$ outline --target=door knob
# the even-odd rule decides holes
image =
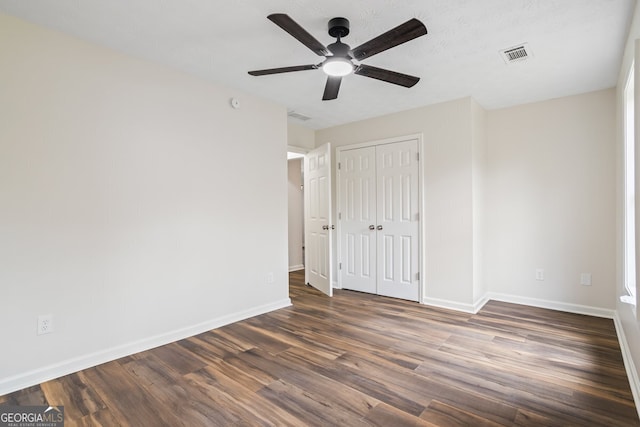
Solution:
[[[382,230],[383,228],[383,226],[382,225],[378,225],[377,228],[377,230]]]
[[[322,228],[324,230],[328,230],[329,229],[328,225],[323,225]]]
[[[373,225],[369,225],[369,230],[375,230],[375,226]]]

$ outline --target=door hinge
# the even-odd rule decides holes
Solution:
[[[342,264],[340,261],[339,266],[339,270],[343,269],[342,268]]]
[[[341,213],[338,213],[338,219],[341,220]]]
[[[416,280],[420,280],[420,272],[417,272],[416,275]]]
[[[417,153],[416,154],[417,161],[421,160],[420,159],[419,152]]]
[[[338,170],[342,169],[341,168],[341,162],[338,162]]]

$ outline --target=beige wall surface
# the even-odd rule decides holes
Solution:
[[[615,165],[614,90],[606,90],[587,94],[494,111],[485,111],[471,98],[459,100],[323,130],[316,131],[316,145],[330,142],[336,147],[417,133],[424,136],[423,169],[424,218],[423,225],[424,288],[423,301],[471,311],[488,296],[533,302],[551,301],[562,306],[610,311],[615,307]],[[580,285],[580,273],[591,273],[593,284],[589,287]],[[535,271],[539,268],[545,269],[545,281],[535,281]]]
[[[487,152],[487,113],[476,101],[471,102],[472,113],[471,117],[472,123],[472,185],[473,253],[473,302],[480,302],[488,292],[488,285],[485,279],[485,259],[484,255],[486,218],[485,214],[486,206],[485,202],[486,194]]]
[[[310,150],[314,148],[315,140],[315,134],[314,130],[306,128],[302,126],[292,123],[288,123],[287,128],[287,134],[288,146],[305,150]]]
[[[288,304],[286,159],[287,121],[285,109],[142,60],[137,60],[0,14],[0,342],[4,343],[0,368],[0,393],[90,364],[207,329],[224,322]],[[53,314],[55,333],[36,336],[36,319],[39,314]],[[242,99],[242,109],[234,110],[228,104],[232,96]]]
[[[615,305],[615,92],[612,89],[487,112],[488,146],[486,216],[485,277],[493,293],[613,310]],[[580,273],[591,273],[592,286],[580,285]],[[544,269],[544,281],[536,280],[536,269]]]
[[[616,283],[617,311],[622,327],[622,336],[627,344],[628,352],[628,357],[634,365],[632,371],[632,389],[637,402],[640,401],[640,324],[636,307],[630,304],[621,302],[619,297],[626,294],[624,282],[624,242],[623,238],[624,226],[624,183],[623,179],[624,173],[624,148],[623,92],[635,57],[636,78],[635,83],[635,104],[636,124],[635,128],[636,146],[636,175],[638,171],[638,142],[640,135],[640,84],[638,67],[640,66],[640,57],[636,56],[636,42],[640,37],[640,7],[636,7],[625,48],[623,60],[617,86],[616,100],[617,114],[616,120],[617,138],[616,164],[617,168],[617,197],[616,201],[617,215],[616,253],[617,257],[616,270]],[[636,216],[638,213],[640,199],[636,195]],[[636,267],[640,266],[640,262],[636,259]],[[640,252],[636,250],[636,258]],[[636,233],[640,230],[637,226]],[[636,183],[636,194],[638,188]],[[636,288],[640,290],[640,285]]]
[[[451,303],[463,309],[471,309],[473,304],[473,232],[472,185],[472,134],[471,117],[473,101],[469,98],[463,99],[336,127],[316,131],[316,146],[329,142],[336,147],[413,134],[422,134],[424,143],[422,161],[424,205],[423,237],[423,254],[425,261],[423,300],[435,302]],[[333,207],[337,206],[334,198]]]

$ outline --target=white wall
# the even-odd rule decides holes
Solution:
[[[489,290],[485,278],[485,246],[486,242],[485,235],[485,212],[487,160],[487,112],[472,99],[471,108],[472,131],[471,135],[472,153],[471,165],[472,169],[472,188],[473,252],[472,256],[473,262],[473,298],[474,304],[481,303]]]
[[[0,340],[3,344],[0,368],[0,394],[138,350],[186,336],[233,320],[288,305],[286,156],[287,122],[285,109],[266,102],[154,64],[131,58],[0,14],[0,290]],[[39,314],[53,314],[55,333],[36,337],[36,319]],[[228,106],[232,95],[242,99],[242,108],[236,111]],[[266,283],[271,271],[275,282]]]
[[[289,122],[287,126],[287,134],[288,146],[303,149],[303,151],[307,151],[313,149],[315,146],[315,131],[311,129],[306,128],[300,125]]]
[[[516,296],[526,302],[537,300],[559,302],[578,311],[583,306],[612,311],[615,306],[615,92],[612,89],[499,110],[489,111],[487,119],[488,147],[486,230],[486,278],[492,293]],[[580,273],[592,273],[592,286],[581,286]],[[544,268],[545,281],[534,280],[536,268]]]
[[[620,301],[619,297],[626,294],[624,287],[624,242],[623,237],[624,215],[624,190],[623,175],[624,171],[623,154],[624,135],[623,106],[623,94],[627,77],[634,59],[635,41],[640,38],[640,8],[636,6],[625,49],[617,86],[616,97],[616,107],[617,112],[616,121],[617,136],[616,143],[617,188],[616,209],[617,226],[616,241],[616,307],[621,329],[620,334],[625,344],[627,360],[631,362],[627,366],[631,374],[632,388],[637,403],[640,399],[640,325],[633,306]],[[635,88],[636,92],[635,101],[636,118],[640,112],[640,83],[636,80]],[[636,72],[640,64],[640,57],[635,57]],[[636,126],[636,138],[640,138],[640,126]],[[640,266],[640,262],[636,261],[636,266]],[[636,204],[640,201],[637,197]]]
[[[423,299],[429,303],[445,305],[466,310],[473,310],[473,282],[474,278],[473,259],[473,210],[472,159],[473,155],[472,138],[472,113],[474,101],[469,98],[407,111],[327,129],[316,131],[316,146],[329,142],[335,147],[418,133],[422,134],[424,139],[424,150],[422,159],[424,195],[423,243],[425,262]],[[337,206],[334,199],[333,206]]]
[[[328,129],[316,131],[316,145],[331,141],[334,147],[416,133],[424,134],[423,176],[424,199],[424,302],[473,311],[487,296],[541,305],[552,301],[555,307],[610,316],[615,306],[615,165],[614,90],[597,92],[500,110],[486,112],[470,98],[408,111]],[[593,286],[588,287],[580,285],[580,273],[592,273]],[[545,281],[535,281],[535,268],[544,268]]]
[[[304,241],[304,201],[302,185],[302,159],[292,159],[288,161],[288,237],[289,271],[298,270],[304,267],[303,249]]]

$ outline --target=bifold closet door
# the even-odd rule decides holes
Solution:
[[[418,144],[416,139],[407,141],[342,151],[341,156],[340,183],[341,245],[341,280],[343,288],[419,301],[419,239]]]
[[[419,224],[418,161],[417,140],[377,146],[376,156],[377,186],[377,294],[416,301],[419,301]]]
[[[343,152],[341,159],[341,187],[340,192],[341,226],[342,282],[344,288],[371,293],[376,293],[376,210],[376,169],[375,147],[367,147]]]

